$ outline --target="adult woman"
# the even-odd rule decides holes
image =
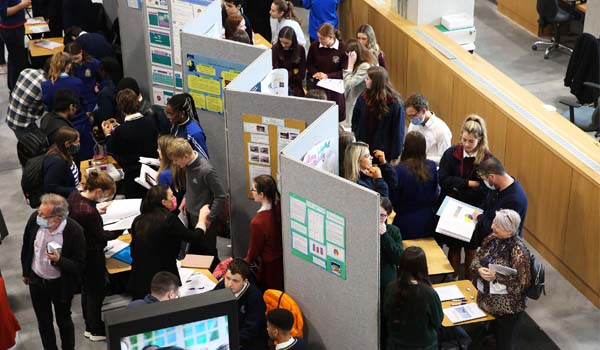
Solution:
[[[283,275],[283,257],[281,223],[281,213],[279,203],[279,194],[275,180],[269,175],[261,175],[254,178],[252,189],[254,201],[261,204],[260,208],[250,224],[250,238],[248,251],[245,261],[251,263],[259,258],[258,283],[262,290],[271,289],[284,290]]]
[[[279,31],[277,43],[272,46],[272,63],[273,69],[282,68],[288,70],[288,85],[290,90],[294,96],[303,97],[305,96],[304,90],[302,84],[306,74],[306,56],[304,47],[299,45],[294,29],[286,25]]]
[[[225,33],[225,38],[231,40],[234,34],[237,30],[241,30],[246,31],[247,29],[245,20],[243,15],[233,15],[227,16],[224,27]]]
[[[199,121],[194,101],[191,95],[187,93],[175,94],[167,103],[166,108],[166,114],[171,126],[170,134],[174,136],[186,139],[195,151],[199,153],[204,159],[209,159],[208,149],[206,143],[206,137]]]
[[[54,94],[57,90],[65,88],[73,90],[81,99],[84,94],[84,86],[81,79],[70,75],[72,68],[72,58],[67,52],[58,52],[52,56],[48,75],[48,80],[42,82],[42,92],[45,110],[50,111],[52,110],[52,102]],[[82,98],[82,106],[86,104]]]
[[[352,114],[356,100],[365,90],[365,80],[367,76],[367,70],[372,66],[377,64],[375,57],[359,42],[355,39],[350,39],[346,44],[346,51],[348,62],[347,68],[343,70],[344,89],[345,89],[344,95],[346,104],[345,108],[346,114],[345,124],[349,127],[351,123]]]
[[[461,143],[453,146],[444,152],[439,165],[439,178],[441,190],[440,199],[449,196],[474,206],[481,207],[487,191],[477,174],[478,166],[482,161],[492,156],[488,149],[487,133],[485,121],[478,115],[469,115],[465,120],[461,128]],[[471,242],[466,242],[438,234],[438,239],[449,246],[448,258],[455,271],[455,275],[458,275],[461,257],[461,249],[465,248],[465,267],[470,266],[477,247],[475,234]],[[471,279],[470,269],[465,268],[466,278]]]
[[[74,191],[68,196],[69,210],[69,216],[81,225],[84,231],[86,243],[86,260],[85,269],[82,275],[82,290],[81,301],[83,314],[85,322],[85,336],[93,341],[105,340],[105,328],[101,316],[101,309],[106,292],[105,285],[105,262],[104,249],[108,240],[114,239],[120,235],[122,231],[104,231],[102,219],[96,205],[111,199],[116,190],[115,182],[108,174],[93,169],[87,176],[82,192]],[[107,210],[104,206],[102,211]]]
[[[134,221],[131,228],[132,241],[131,245],[132,267],[129,283],[129,291],[134,299],[141,299],[150,292],[150,283],[156,272],[167,271],[179,276],[176,261],[181,245],[181,240],[197,242],[200,246],[208,241],[214,240],[214,236],[205,236],[207,217],[210,211],[207,204],[199,210],[199,220],[194,230],[188,230],[175,213],[178,213],[176,200],[168,186],[164,185],[157,185],[149,190],[142,204],[141,213]],[[216,242],[206,244],[216,244]]]
[[[176,138],[170,135],[163,135],[158,138],[157,144],[158,148],[157,148],[160,165],[158,171],[158,175],[157,184],[167,185],[172,190],[174,195],[177,199],[177,203],[182,203],[185,193],[186,185],[185,172],[185,168],[177,167],[167,156],[167,149],[170,142]]]
[[[393,162],[401,155],[404,136],[405,118],[405,113],[400,95],[392,86],[387,71],[381,67],[375,66],[368,69],[365,82],[366,90],[356,101],[352,117],[352,130],[356,136],[357,140],[365,142],[371,146],[371,150],[379,149],[385,152]]]
[[[410,132],[406,136],[400,162],[394,169],[398,178],[398,186],[389,193],[396,212],[394,223],[400,230],[404,239],[413,239],[433,236],[435,228],[435,214],[434,207],[438,197],[438,174],[435,162],[426,159],[426,139],[420,132]]]
[[[318,81],[329,78],[334,79],[343,79],[343,70],[347,64],[347,57],[345,53],[345,46],[340,40],[340,32],[329,23],[325,23],[319,27],[317,34],[319,40],[311,43],[307,56],[308,84],[308,88],[322,89],[326,92],[328,100],[337,102],[339,109],[339,122],[343,121],[345,117],[345,106],[344,95],[317,86]]]
[[[386,289],[384,299],[384,323],[388,334],[386,344],[386,350],[405,349],[420,349],[433,350],[437,349],[438,331],[443,319],[443,314],[441,302],[436,292],[431,286],[429,279],[425,253],[420,247],[413,246],[405,249],[401,256],[398,271],[399,276],[397,281],[389,285]]]
[[[397,267],[399,263],[401,254],[403,250],[403,245],[401,232],[399,228],[394,225],[386,223],[388,216],[392,213],[393,209],[392,204],[388,198],[382,197],[380,202],[379,215],[379,229],[381,254],[380,263],[381,267],[380,278],[380,300],[383,300],[385,289],[387,286],[397,278]]]
[[[385,155],[382,151],[376,150],[374,154],[379,159],[379,166],[373,166],[372,161],[373,158],[369,152],[369,146],[362,142],[354,142],[347,147],[345,155],[344,176],[347,179],[377,192],[384,197],[388,197],[390,188],[396,187],[397,179],[394,171],[390,164],[386,162]]]
[[[55,193],[67,198],[71,192],[76,191],[80,183],[80,175],[78,166],[73,160],[74,155],[79,151],[80,145],[79,133],[75,129],[68,127],[62,127],[55,133],[54,138],[55,142],[47,151],[43,164],[43,185],[44,193]]]
[[[96,90],[97,86],[97,78],[99,70],[100,62],[82,50],[82,49],[76,42],[72,42],[65,46],[65,51],[71,55],[72,63],[72,69],[73,75],[81,80],[83,84],[83,88],[81,97],[85,102],[84,108],[85,112],[92,112],[96,106],[97,102],[97,94]]]
[[[379,66],[387,69],[386,63],[383,51],[379,48],[374,30],[371,25],[367,24],[362,24],[356,32],[356,39],[372,53],[377,58]]]
[[[139,175],[141,167],[139,160],[140,156],[153,158],[157,158],[157,143],[158,133],[154,120],[139,113],[140,101],[137,94],[129,88],[118,92],[116,97],[117,109],[125,115],[124,122],[119,126],[113,129],[110,124],[106,123],[103,126],[103,131],[106,137],[106,143],[108,151],[114,155],[119,163],[123,167],[124,177],[125,196],[128,198],[143,198],[146,192],[145,188],[135,182],[135,178]]]
[[[251,45],[253,42],[253,32],[251,23],[248,17],[244,13],[243,8],[244,0],[226,0],[222,3],[224,4],[222,14],[222,23],[224,28],[226,24],[226,20],[228,16],[237,15],[243,17],[245,24],[245,31],[248,35]]]
[[[0,3],[0,37],[6,46],[8,53],[8,65],[7,84],[10,91],[14,88],[18,77],[20,73],[27,65],[27,57],[24,42],[24,38],[25,32],[24,25],[26,21],[25,16],[25,11],[27,7],[31,5],[31,0],[5,0]]]
[[[273,0],[269,13],[271,17],[270,19],[271,31],[271,43],[275,44],[279,35],[279,31],[284,27],[291,27],[295,32],[299,45],[306,47],[306,40],[302,29],[300,25],[300,21],[294,13],[294,7],[291,1],[285,0]]]
[[[470,267],[471,272],[474,277],[473,283],[477,285],[478,292],[477,303],[482,309],[495,316],[493,323],[497,349],[512,349],[512,338],[517,324],[526,307],[526,291],[530,282],[530,260],[529,253],[524,243],[518,236],[519,227],[521,220],[519,213],[509,209],[497,210],[492,226],[492,234],[485,238]],[[516,270],[516,274],[503,274],[491,268],[490,264],[500,265]]]

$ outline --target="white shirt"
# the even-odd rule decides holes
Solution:
[[[282,19],[280,20],[270,17],[270,22],[272,34],[272,44],[277,43],[280,30],[284,27],[288,26],[292,28],[295,33],[297,38],[298,44],[306,48],[306,40],[300,24],[296,21],[292,19]]]
[[[290,337],[287,341],[280,343],[276,345],[275,350],[286,349],[290,347],[291,345],[295,344],[296,340],[294,337]]]
[[[336,37],[334,42],[333,45],[329,46],[329,47],[324,45],[320,43],[319,44],[319,48],[328,48],[338,50],[339,48],[339,39],[338,41]]]
[[[443,154],[451,145],[452,134],[445,122],[433,113],[432,112],[429,120],[423,125],[415,125],[411,123],[408,128],[408,132],[415,131],[422,133],[426,140],[426,151],[427,159],[432,160],[438,165]]]
[[[51,242],[57,242],[62,248],[63,244],[63,232],[66,226],[67,221],[65,218],[59,225],[55,231],[51,232],[45,228],[39,227],[34,243],[34,253],[31,267],[34,273],[40,277],[49,280],[61,277],[61,270],[51,264],[51,262],[46,254],[47,250],[47,244]]]
[[[138,112],[133,114],[132,114],[125,117],[124,121],[126,122],[135,120],[143,117],[144,116],[140,113]]]

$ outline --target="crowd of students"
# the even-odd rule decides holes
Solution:
[[[226,38],[245,37],[250,44],[256,31],[273,43],[273,68],[287,68],[291,95],[332,100],[339,105],[340,139],[340,176],[380,193],[379,232],[381,255],[382,344],[386,349],[436,348],[443,315],[439,298],[430,284],[424,251],[416,247],[403,248],[403,240],[430,237],[449,247],[448,257],[457,277],[460,271],[461,249],[465,249],[465,277],[477,284],[479,306],[496,317],[494,332],[498,349],[509,349],[516,324],[525,307],[525,290],[529,282],[529,256],[520,237],[527,210],[527,196],[517,180],[511,177],[489,149],[486,123],[481,116],[468,115],[459,131],[460,143],[451,145],[452,133],[441,117],[433,113],[425,96],[416,93],[404,101],[390,82],[386,61],[372,27],[366,23],[357,29],[355,37],[343,42],[337,29],[336,1],[303,1],[304,7],[310,9],[308,42],[304,36],[290,0],[261,1],[245,10],[242,0],[224,0],[223,17]],[[175,260],[189,253],[215,256],[211,270],[220,262],[216,247],[217,223],[227,219],[227,196],[219,176],[210,160],[206,139],[192,96],[183,92],[169,99],[164,112],[144,99],[134,78],[122,78],[121,66],[98,36],[74,26],[65,31],[66,51],[53,55],[43,69],[23,69],[9,76],[10,94],[7,123],[19,140],[40,125],[51,146],[43,153],[43,194],[40,207],[27,222],[21,256],[24,282],[28,283],[44,349],[57,349],[51,308],[53,304],[63,349],[74,349],[74,330],[70,314],[72,296],[81,285],[85,337],[95,342],[106,339],[100,310],[106,291],[103,247],[121,233],[104,231],[101,215],[117,191],[115,182],[108,174],[92,169],[83,185],[78,164],[100,153],[98,143],[119,162],[125,174],[121,191],[125,198],[143,198],[141,213],[131,226],[132,269],[127,290],[135,300],[130,307],[176,298],[180,282]],[[217,288],[230,288],[238,300],[241,349],[263,349],[269,337],[277,342],[276,349],[304,349],[304,341],[289,334],[295,317],[284,309],[266,310],[262,292],[268,289],[284,290],[281,214],[277,184],[271,176],[261,175],[252,180],[253,199],[260,207],[249,225],[249,247],[246,257],[231,260]],[[485,210],[473,219],[478,223],[470,243],[435,234],[436,210],[447,195]],[[159,158],[158,184],[147,190],[134,181],[140,171],[139,157]],[[345,91],[340,93],[318,87],[318,81],[329,78],[343,79]],[[517,269],[515,276],[503,276],[488,268],[492,262]],[[26,0],[6,10],[8,17],[22,10]],[[47,242],[59,242],[63,250],[46,250]],[[189,218],[187,227],[177,216],[181,211]]]

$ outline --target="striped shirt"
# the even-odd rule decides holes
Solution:
[[[10,94],[6,121],[8,126],[15,131],[18,128],[25,128],[39,119],[43,114],[44,109],[43,102],[41,85],[46,79],[44,75],[44,71],[40,69],[33,69],[29,68],[23,70],[20,74],[14,88]]]
[[[72,162],[70,168],[72,174],[74,178],[75,186],[76,187],[78,187],[80,183],[79,176],[79,170],[75,162]]]

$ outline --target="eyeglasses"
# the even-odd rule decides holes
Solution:
[[[387,218],[388,216],[388,214],[386,214],[380,213],[379,216],[381,219]]]

